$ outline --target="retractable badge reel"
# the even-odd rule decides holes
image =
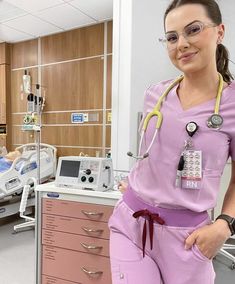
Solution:
[[[194,122],[189,122],[186,126],[186,130],[189,136],[192,138],[195,133],[196,133],[198,129],[198,125]]]
[[[189,122],[186,126],[186,130],[189,137],[185,142],[184,149],[181,155],[178,165],[176,177],[176,182],[175,184],[177,188],[184,188],[195,189],[200,188],[200,181],[202,176],[201,173],[202,159],[202,155],[201,151],[197,151],[193,149],[193,142],[192,138],[198,130],[198,125],[194,122]]]

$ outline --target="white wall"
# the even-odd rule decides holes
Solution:
[[[131,159],[127,157],[126,153],[130,150],[136,153],[137,137],[137,112],[142,111],[143,103],[143,95],[145,90],[149,85],[171,77],[175,77],[179,72],[170,64],[166,51],[162,45],[158,42],[158,38],[163,35],[163,15],[168,2],[165,0],[148,0],[146,6],[146,1],[140,0],[114,0],[113,23],[114,30],[113,47],[113,89],[112,118],[112,132],[111,136],[112,154],[115,169],[127,170],[131,167],[132,163]]]
[[[229,62],[231,63],[229,67],[231,72],[235,75],[235,40],[234,42],[235,34],[235,1],[233,0],[216,0],[219,5],[221,10],[223,21],[225,25],[225,37],[223,42],[224,44],[228,49],[230,54],[230,58],[234,63]]]
[[[223,41],[223,43],[227,48],[230,54],[230,58],[234,63],[230,62],[229,68],[232,74],[235,75],[235,40],[234,42],[235,34],[235,1],[233,0],[216,0],[219,5],[221,10],[223,21],[225,25],[225,37]],[[219,196],[216,208],[215,209],[215,217],[219,215],[221,212],[224,196],[226,192],[229,182],[231,174],[231,165],[229,162],[225,167],[221,181],[220,193]]]

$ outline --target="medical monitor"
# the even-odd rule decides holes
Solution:
[[[80,161],[68,160],[62,160],[61,163],[60,172],[59,176],[78,178],[80,166]]]
[[[112,160],[109,158],[92,157],[74,156],[66,156],[64,157],[59,157],[56,175],[55,184],[56,186],[83,189],[91,189],[99,191],[104,191],[113,188],[113,173]]]

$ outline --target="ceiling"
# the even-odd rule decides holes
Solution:
[[[51,34],[62,32],[68,30],[101,22],[112,19],[113,13],[113,0],[0,0],[0,42],[16,42],[23,41]]]

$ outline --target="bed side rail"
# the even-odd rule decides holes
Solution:
[[[44,151],[48,153],[47,151],[49,148],[52,152],[53,158],[54,171],[54,175],[56,174],[57,158],[57,148],[51,145],[44,143],[40,143],[40,150],[41,152]],[[37,148],[37,143],[30,143],[19,146],[14,150],[17,150],[21,152],[21,153],[26,152],[32,150],[36,150]],[[21,160],[29,160],[34,153],[32,153],[26,157],[20,157],[14,160],[12,166],[11,164],[11,169],[15,167],[16,163]]]

